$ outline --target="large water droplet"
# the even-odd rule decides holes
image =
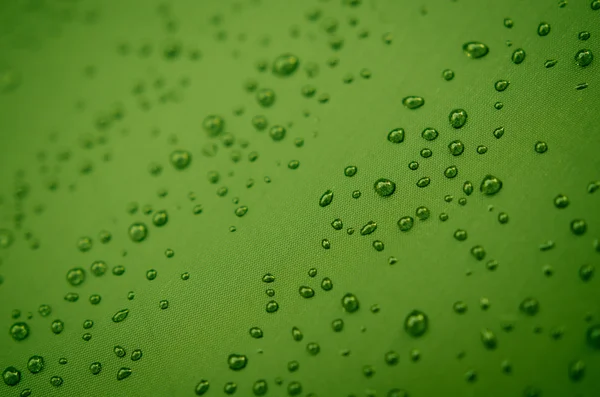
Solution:
[[[112,318],[112,321],[116,323],[118,323],[124,321],[127,317],[129,313],[129,309],[122,309],[114,314]]]
[[[273,63],[272,69],[272,73],[280,77],[285,77],[290,76],[295,73],[298,68],[299,64],[299,59],[295,56],[291,54],[282,54],[275,59]]]
[[[427,331],[428,327],[428,319],[427,315],[423,312],[418,310],[412,310],[406,317],[404,323],[404,328],[406,332],[410,335],[414,337],[419,337],[423,335]]]
[[[408,96],[402,99],[402,101],[403,105],[409,109],[416,109],[424,105],[425,102],[423,98],[418,96]]]
[[[382,178],[381,178],[376,181],[375,180],[374,187],[375,191],[379,196],[383,197],[387,197],[391,195],[395,192],[396,187],[395,183],[388,179]]]
[[[469,58],[476,59],[481,58],[488,54],[489,50],[488,46],[480,42],[468,42],[463,45],[462,49]]]
[[[466,123],[468,117],[467,112],[463,109],[455,109],[450,112],[449,117],[449,122],[452,127],[456,129],[462,128]]]

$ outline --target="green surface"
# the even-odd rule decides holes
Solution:
[[[18,386],[0,385],[0,396],[17,396],[28,387],[34,396],[192,396],[202,378],[211,384],[206,396],[223,395],[226,382],[237,383],[237,396],[252,396],[255,381],[267,380],[267,396],[286,396],[291,382],[300,382],[303,396],[385,396],[396,387],[412,396],[523,396],[531,386],[545,396],[597,396],[600,392],[600,350],[585,339],[588,328],[600,323],[600,293],[597,274],[585,281],[580,275],[581,266],[599,267],[600,257],[600,181],[600,14],[591,1],[475,1],[287,1],[283,0],[211,1],[24,0],[0,2],[0,330],[0,371],[12,365],[22,372]],[[428,327],[422,336],[411,336],[404,328],[405,317],[415,309],[427,314]],[[299,58],[299,68],[289,76],[276,76],[271,70],[276,57],[289,52]],[[276,93],[273,106],[263,107],[246,87],[249,80]],[[495,195],[483,195],[479,186],[488,173],[502,180],[502,189]],[[225,131],[214,137],[202,128],[208,115],[222,115]],[[179,170],[169,162],[175,149],[191,152],[190,166]],[[464,43],[484,42],[490,52],[476,60],[466,55]],[[382,177],[396,182],[395,192],[386,198],[377,194],[373,184]],[[141,242],[132,241],[127,230],[136,221],[146,224],[149,235]],[[13,340],[8,330],[16,322],[27,322],[31,334],[22,341]],[[449,113],[463,108],[469,116],[463,128],[451,128]],[[86,279],[79,287],[67,283],[68,270],[84,267]],[[38,375],[27,371],[27,360],[34,355],[44,356],[45,367]],[[539,312],[531,317],[518,308],[528,296],[539,300]],[[247,365],[238,371],[228,368],[229,354],[247,355]],[[586,67],[576,64],[575,54],[587,48],[597,57]],[[348,292],[358,297],[358,311],[344,311],[341,300]],[[109,265],[106,275],[94,277],[89,266],[99,259]],[[424,106],[410,110],[402,104],[406,96],[424,97]],[[587,232],[576,236],[569,225],[576,219],[586,220]],[[270,126],[258,132],[251,123],[254,116],[264,114]],[[394,144],[386,138],[394,128],[404,128],[404,141]],[[447,145],[456,139],[464,142],[464,153],[453,157]],[[167,210],[168,223],[156,227],[151,219],[158,210]],[[268,133],[273,125],[285,126],[286,136],[277,142]],[[414,217],[413,229],[402,233],[397,223],[404,216]],[[586,364],[580,380],[568,370],[577,359]],[[436,128],[439,137],[429,142],[420,136],[425,127]],[[318,200],[329,189],[335,194],[330,205],[321,208]],[[569,206],[559,209],[553,202],[558,193],[568,196]],[[400,356],[397,365],[386,365],[385,354],[393,350]],[[431,211],[428,220],[419,220],[414,211],[422,205]],[[90,236],[93,248],[82,253],[77,241]],[[482,330],[492,330],[498,345],[482,341]],[[129,309],[128,317],[116,324],[111,318],[121,309]],[[519,47],[527,54],[521,64],[510,61]],[[477,261],[470,249],[482,245],[486,258]],[[365,237],[359,231],[371,220],[378,227]],[[62,319],[65,330],[54,335],[50,324]],[[303,299],[299,287],[313,287],[315,296]],[[344,330],[334,333],[331,321],[342,318]],[[452,310],[458,300],[469,308],[461,315]],[[458,176],[447,179],[443,171],[454,164]],[[250,327],[261,327],[264,337],[251,338]],[[463,182],[471,180],[475,191],[466,197]],[[324,276],[333,280],[332,290],[320,288]],[[102,372],[93,376],[89,364],[101,362]],[[551,26],[546,37],[537,33],[543,21]],[[457,228],[468,232],[464,242],[453,237]],[[131,376],[117,380],[120,368],[132,369]],[[63,299],[71,291],[80,294],[77,303]],[[211,170],[221,175],[215,185],[206,177]],[[280,306],[274,314],[265,309],[272,299]],[[49,304],[52,313],[42,317],[37,308]],[[356,176],[344,176],[345,167],[357,166]],[[312,98],[303,96],[307,84],[317,90]],[[302,341],[293,340],[292,327],[302,330]],[[537,154],[535,144],[545,141],[548,151]],[[109,230],[112,240],[102,244],[99,234]],[[318,355],[308,353],[309,343],[319,343]],[[153,163],[163,166],[159,176],[149,172]],[[500,79],[510,83],[504,91],[494,89]],[[432,180],[426,188],[416,187],[423,176]],[[446,68],[455,72],[452,81],[441,77]],[[330,223],[341,218],[344,229],[336,231]],[[290,373],[288,362],[298,360],[300,369]],[[131,361],[133,350],[142,349],[142,359]],[[122,345],[127,355],[119,358],[113,347]],[[120,277],[111,273],[118,264],[126,268]],[[275,276],[273,284],[261,281],[267,272]],[[506,359],[513,366],[510,374],[501,369]],[[158,271],[155,280],[145,277],[150,268]],[[99,305],[89,303],[93,294],[102,296]],[[242,205],[249,209],[242,217],[234,213]],[[374,240],[385,244],[382,252],[373,248]],[[555,243],[549,251],[539,248],[549,240]],[[577,38],[581,31],[590,32],[588,41]],[[505,134],[499,139],[492,133],[501,126]],[[426,159],[419,153],[426,148],[434,153]],[[509,215],[506,224],[498,221],[501,212]],[[51,383],[54,376],[63,378],[60,387]],[[172,48],[179,49],[174,57],[164,56]]]

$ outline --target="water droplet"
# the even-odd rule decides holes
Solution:
[[[64,325],[63,321],[59,320],[54,320],[51,325],[51,329],[53,333],[58,335],[59,334],[64,330]]]
[[[437,130],[433,128],[425,128],[422,132],[421,134],[422,138],[428,141],[432,141],[436,139],[438,136],[439,135]]]
[[[419,165],[419,163],[415,161],[411,161],[413,162],[410,162],[408,166],[410,170],[414,170],[413,171],[418,169]]]
[[[182,150],[176,150],[171,153],[170,157],[170,161],[174,168],[178,170],[182,170],[188,167],[191,162],[191,155],[188,151]]]
[[[357,298],[354,294],[350,293],[348,293],[343,296],[341,303],[342,301],[342,306],[345,311],[349,313],[353,313],[357,311],[359,308],[359,302]]]
[[[502,187],[502,181],[495,177],[491,175],[486,175],[482,181],[480,187],[480,191],[484,194],[489,196],[494,195],[500,191]]]
[[[591,37],[590,32],[586,31],[583,31],[578,34],[578,39],[584,41],[588,40]]]
[[[545,153],[548,149],[548,147],[546,143],[541,141],[539,141],[535,143],[534,149],[537,153],[541,154]]]
[[[586,341],[588,345],[596,349],[600,349],[600,324],[596,324],[589,327],[586,332]]]
[[[422,188],[427,187],[430,183],[430,178],[428,177],[423,177],[418,180],[416,185],[420,188]]]
[[[112,321],[116,323],[118,323],[124,321],[127,317],[129,313],[129,309],[122,309],[114,314],[112,318]]]
[[[391,195],[395,192],[396,186],[396,184],[388,179],[383,178],[377,179],[374,184],[374,188],[376,193],[380,196],[383,197],[387,197]]]
[[[93,262],[90,268],[91,271],[93,275],[99,277],[105,274],[107,270],[107,266],[105,262],[101,261],[96,261],[94,262]]]
[[[416,209],[416,217],[422,221],[428,220],[431,214],[430,210],[426,207],[425,206],[421,206]]]
[[[336,319],[334,320],[333,320],[331,325],[334,332],[340,332],[343,330],[344,324],[343,320],[341,319]]]
[[[223,132],[225,120],[221,116],[215,115],[208,115],[203,121],[202,125],[207,134],[211,137],[215,137]]]
[[[333,221],[332,220],[331,226],[336,230],[341,230],[343,227],[343,223],[341,219],[338,218]]]
[[[278,311],[279,307],[278,303],[276,301],[272,300],[268,302],[266,306],[266,312],[269,313],[274,313]]]
[[[595,11],[598,10],[600,10],[600,1],[598,0],[593,0],[590,5],[591,9]]]
[[[94,324],[92,320],[85,320],[83,324],[83,328],[85,329],[89,329],[93,327],[93,323]]]
[[[463,45],[462,49],[469,58],[476,59],[481,58],[488,54],[489,50],[488,46],[480,42],[468,42]]]
[[[363,226],[360,232],[361,235],[369,235],[373,233],[377,228],[377,223],[373,221],[369,221],[368,223]]]
[[[357,172],[357,167],[355,166],[347,166],[344,170],[344,175],[348,177],[353,177]]]
[[[570,203],[570,201],[568,197],[562,194],[558,194],[554,199],[554,204],[556,208],[561,209],[566,208]]]
[[[304,336],[300,329],[296,327],[292,327],[292,337],[294,341],[298,341],[298,342],[302,340]]]
[[[410,230],[413,226],[414,224],[414,220],[412,217],[408,216],[403,216],[405,217],[400,218],[397,223],[401,231],[406,232]]]
[[[119,369],[117,373],[117,380],[119,381],[123,380],[127,378],[132,374],[132,370],[129,368],[123,367]]]
[[[4,383],[8,386],[15,386],[20,382],[21,378],[21,372],[14,367],[10,366],[4,370],[2,375]]]
[[[467,311],[468,307],[466,303],[462,301],[458,301],[453,304],[453,309],[455,313],[459,314],[463,314]]]
[[[578,65],[582,67],[586,67],[592,63],[593,59],[593,55],[590,49],[582,49],[577,52],[575,56],[575,60],[577,64]]]
[[[406,317],[404,323],[404,328],[406,332],[410,335],[414,337],[419,337],[423,335],[427,331],[428,327],[428,319],[427,315],[423,312],[418,310],[412,310]]]
[[[258,91],[257,90],[256,98],[258,103],[263,107],[268,107],[272,106],[275,101],[275,92],[271,89],[265,88]]]
[[[526,54],[524,50],[520,48],[518,49],[516,49],[513,53],[511,59],[514,64],[520,64],[524,61]]]
[[[537,299],[531,297],[527,297],[529,298],[524,299],[519,306],[519,309],[521,312],[530,316],[533,316],[537,314],[539,310],[539,303]]]
[[[209,389],[210,384],[209,383],[208,381],[203,379],[196,385],[195,389],[195,393],[197,396],[201,396],[205,394]]]
[[[432,156],[432,150],[427,148],[425,148],[420,151],[420,155],[424,158],[428,158]]]
[[[253,385],[252,391],[255,396],[262,396],[266,395],[268,389],[266,380],[262,379],[261,380],[257,380]]]
[[[447,81],[451,81],[454,78],[455,74],[452,70],[448,69],[444,69],[446,70],[443,70],[442,75],[443,79]]]
[[[481,332],[481,340],[483,344],[487,349],[492,350],[496,348],[497,346],[497,339],[495,335],[491,330],[487,329],[483,329]]]
[[[572,233],[579,236],[584,234],[587,230],[587,223],[582,219],[577,219],[572,221],[570,225]]]
[[[508,223],[509,219],[508,213],[502,212],[498,214],[498,219],[499,223],[504,224]]]
[[[35,355],[31,357],[30,357],[27,364],[27,368],[32,374],[36,374],[40,372],[44,369],[44,361],[43,357]]]
[[[228,364],[229,368],[235,371],[241,370],[241,369],[245,368],[248,362],[247,356],[239,354],[230,354],[228,357]]]
[[[102,366],[100,362],[93,362],[90,366],[89,368],[91,373],[94,375],[98,375],[101,371],[102,370]]]
[[[495,86],[496,91],[501,92],[505,91],[508,87],[511,84],[506,80],[499,80],[495,83],[494,88]]]
[[[309,354],[313,356],[317,355],[320,351],[320,345],[314,342],[312,342],[307,344],[306,349]]]
[[[333,284],[331,279],[326,277],[322,280],[321,285],[322,289],[326,291],[330,291],[333,287]]]
[[[475,259],[480,261],[484,259],[486,255],[486,253],[485,249],[481,246],[478,245],[471,248],[471,253],[474,258],[475,256]]]
[[[139,242],[143,241],[147,237],[148,231],[146,225],[143,223],[134,223],[130,225],[128,232],[130,239],[135,242]]]
[[[468,116],[466,111],[463,109],[455,109],[450,112],[449,116],[449,120],[450,124],[453,128],[457,129],[461,128],[466,124]]]
[[[63,384],[63,380],[61,377],[57,376],[52,376],[50,380],[51,385],[55,387],[59,387]]]
[[[10,334],[15,341],[21,341],[25,339],[29,336],[30,330],[28,324],[27,324],[23,322],[18,322],[13,324],[10,328]]]
[[[323,239],[321,242],[321,246],[325,249],[329,249],[331,248],[331,244],[329,240],[327,239]],[[351,234],[350,232],[349,234]]]
[[[360,198],[362,194],[359,190],[356,190],[352,192],[352,196],[355,200],[356,199]]]
[[[465,374],[465,379],[467,382],[472,383],[476,381],[477,379],[477,372],[474,370],[468,370]]]
[[[461,229],[457,229],[454,233],[454,238],[459,241],[465,241],[467,238],[467,233],[466,231]]]
[[[581,360],[572,361],[569,365],[568,371],[569,377],[572,381],[576,382],[581,380],[584,377],[586,368],[585,363]]]
[[[113,275],[118,276],[119,276],[123,275],[125,271],[125,267],[121,265],[117,265],[119,266],[115,266],[112,271]]]
[[[258,327],[251,327],[249,331],[251,337],[257,339],[259,339],[263,337],[263,330]]]
[[[405,132],[403,128],[397,128],[390,131],[387,136],[388,141],[392,143],[399,143],[403,142],[405,134]]]
[[[297,396],[301,394],[302,392],[302,386],[299,382],[295,381],[291,381],[288,385],[287,391],[289,396]]]
[[[247,212],[248,211],[248,207],[246,206],[239,206],[235,211],[235,215],[239,217],[240,217],[244,216]]]
[[[169,307],[169,303],[168,300],[160,300],[159,303],[159,307],[161,310],[165,310]]]
[[[165,210],[161,210],[154,213],[153,218],[152,220],[154,225],[159,227],[165,225],[168,221],[168,215],[166,211]]]
[[[67,274],[67,281],[73,286],[78,286],[82,284],[85,280],[85,272],[83,268],[74,268],[70,270],[69,270]]]
[[[403,105],[409,109],[416,109],[424,105],[425,102],[423,98],[418,96],[408,96],[402,99],[402,101]]]
[[[325,207],[329,205],[332,201],[334,196],[332,191],[330,190],[328,190],[320,197],[319,204],[321,207]]]
[[[271,283],[275,281],[275,277],[270,273],[266,273],[262,278],[262,281],[266,283]]]
[[[89,297],[89,300],[92,305],[96,305],[100,303],[101,299],[101,296],[96,294],[94,294]]]
[[[114,352],[117,357],[122,358],[126,356],[126,351],[123,347],[119,346],[115,346],[113,349]]]
[[[91,238],[87,237],[82,237],[78,240],[77,245],[78,249],[82,252],[86,252],[90,250],[92,246],[92,242]]]
[[[589,281],[592,277],[594,274],[595,270],[594,266],[587,264],[589,265],[582,265],[579,270],[579,275],[581,280],[585,282]]]
[[[302,286],[299,288],[299,292],[302,297],[308,299],[308,298],[312,298],[315,294],[314,290],[311,288],[307,286]]]
[[[376,240],[375,242],[374,240],[372,244],[374,249],[379,252],[384,250],[384,244],[382,241]]]
[[[444,175],[445,177],[450,179],[456,177],[458,173],[458,170],[456,166],[448,166],[444,172]]]
[[[539,36],[543,36],[541,37],[548,35],[551,29],[550,25],[547,23],[543,22],[539,24],[537,31]]]
[[[461,155],[464,151],[464,145],[461,140],[456,140],[449,143],[448,148],[450,152],[453,156],[457,156]]]
[[[69,302],[74,302],[78,301],[79,297],[80,296],[76,293],[70,292],[65,295],[64,299]]]
[[[282,54],[275,59],[273,63],[272,69],[272,73],[280,77],[285,77],[290,76],[295,73],[299,65],[299,59],[295,56],[291,54]]]

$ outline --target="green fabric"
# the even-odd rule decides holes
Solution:
[[[237,383],[236,396],[252,396],[255,381],[265,379],[269,396],[285,396],[299,381],[302,396],[386,396],[397,387],[412,396],[597,396],[600,389],[600,342],[585,335],[600,319],[599,275],[586,279],[580,272],[600,266],[600,194],[594,183],[600,180],[600,12],[592,1],[503,1],[281,0],[207,1],[27,0],[0,2],[0,330],[0,370],[13,366],[22,373],[16,387],[0,382],[1,396],[17,396],[27,388],[36,396],[193,396],[200,380],[209,380],[208,396],[224,395],[226,382]],[[405,319],[414,309],[425,313],[429,327],[418,337],[405,330]],[[284,53],[298,57],[299,68],[287,77],[272,72],[274,61]],[[221,115],[225,124],[222,133],[212,137],[202,125],[208,115]],[[490,52],[475,60],[462,50],[466,42],[484,42]],[[491,196],[479,191],[486,174],[500,179],[503,188]],[[169,162],[176,149],[190,152],[192,162],[182,170]],[[448,117],[454,109],[464,109],[469,116],[463,128],[452,128]],[[382,177],[395,182],[394,194],[378,196],[373,185]],[[149,230],[143,242],[131,241],[128,228],[139,221]],[[23,341],[14,340],[9,329],[16,322],[27,322],[30,332]],[[45,368],[38,375],[27,371],[27,360],[36,354],[45,358]],[[69,269],[83,267],[86,278],[78,287],[67,283]],[[266,108],[257,101],[257,90],[273,89],[275,102]],[[248,365],[235,371],[227,365],[230,354],[246,355]],[[576,64],[576,53],[586,48],[596,57],[587,67]],[[531,316],[519,307],[530,296],[539,302],[539,312]],[[345,310],[341,300],[350,292],[359,300],[358,311]],[[424,105],[412,110],[402,104],[409,95],[423,97]],[[99,278],[90,269],[94,261],[105,261],[109,270]],[[447,147],[454,139],[464,142],[464,153],[454,157]],[[158,210],[167,210],[168,223],[156,227],[151,219]],[[391,143],[387,134],[395,128],[405,129],[403,142]],[[407,215],[415,219],[412,229],[402,232],[396,222]],[[278,124],[287,130],[284,139],[274,141],[269,130]],[[586,233],[573,234],[571,221],[585,219]],[[260,132],[251,121],[264,114],[269,126]],[[569,206],[561,209],[553,203],[559,193],[568,196]],[[440,134],[431,142],[420,136],[427,126]],[[89,252],[77,248],[81,237],[93,240]],[[511,60],[517,48],[526,51],[522,64]],[[334,192],[330,205],[318,205],[327,190]],[[370,220],[378,224],[374,233],[360,234]],[[396,366],[385,363],[389,351],[399,354]],[[52,321],[64,321],[64,331],[53,334]],[[469,307],[462,315],[452,309],[458,300]],[[415,213],[423,205],[431,216],[421,221]],[[333,332],[332,321],[343,318],[343,331]],[[265,336],[252,339],[250,328],[259,326]],[[472,247],[482,246],[486,257],[478,261]],[[102,372],[93,376],[89,365],[100,361]],[[117,380],[120,368],[132,369],[131,376]],[[301,297],[302,286],[313,288],[314,297]],[[114,323],[113,316],[128,308],[125,320]],[[498,80],[510,82],[504,92],[494,89]],[[547,36],[538,35],[539,24],[550,24]],[[453,164],[459,171],[455,178],[443,174]],[[356,176],[344,176],[346,166],[357,166]],[[546,142],[548,151],[538,154],[535,142]],[[80,295],[76,303],[63,299],[71,291]],[[468,197],[462,189],[467,180],[475,187]],[[271,299],[279,304],[276,313],[266,312]],[[46,303],[52,313],[43,317],[37,309]],[[458,229],[467,231],[466,241],[453,237]],[[323,277],[332,280],[332,290],[321,288]],[[288,362],[298,360],[300,369],[290,373]],[[101,243],[100,232],[111,232],[110,242]],[[302,341],[293,339],[293,326],[302,331]],[[219,173],[218,183],[208,181],[211,170]],[[422,177],[431,178],[428,187],[416,186]],[[125,358],[114,353],[115,345],[125,348]],[[142,350],[141,360],[130,360],[135,349]],[[163,168],[158,176],[149,171],[156,163]],[[319,344],[318,354],[310,354],[310,342]],[[455,72],[452,80],[442,78],[445,69]],[[111,273],[120,264],[126,268],[121,276]],[[93,294],[101,295],[100,304],[89,303]],[[50,383],[54,376],[63,378],[60,387]],[[431,149],[432,157],[422,158],[421,149]],[[276,277],[273,283],[262,282],[267,273]],[[505,133],[498,139],[493,132],[502,126]],[[156,279],[148,280],[149,269],[157,270]],[[342,231],[330,225],[339,217]],[[259,89],[248,92],[253,80]],[[589,40],[577,38],[585,30]]]

